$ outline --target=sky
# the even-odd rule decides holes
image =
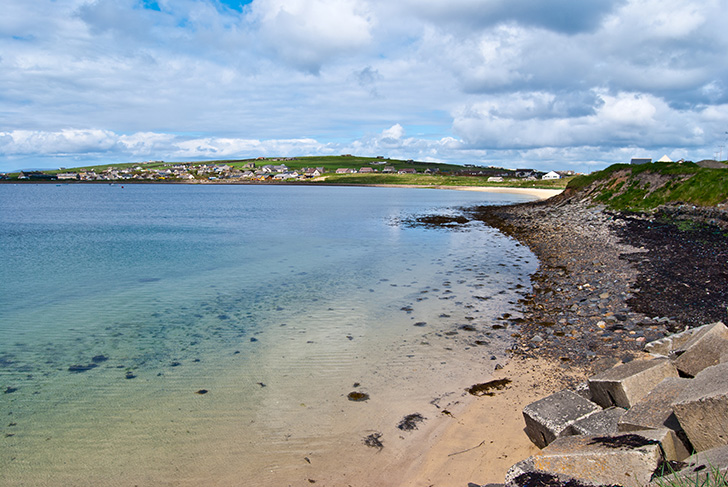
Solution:
[[[4,0],[0,20],[0,171],[156,160],[183,161],[260,157],[349,154],[500,167],[589,172],[636,157],[700,160],[728,157],[728,0],[90,0]]]

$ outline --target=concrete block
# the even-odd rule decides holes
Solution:
[[[728,328],[721,322],[717,322],[703,327],[685,344],[673,352],[675,356],[674,363],[677,369],[684,374],[694,377],[701,371],[708,367],[719,364],[723,355],[728,351]]]
[[[566,475],[540,471],[534,468],[532,457],[515,464],[510,468],[506,474],[504,487],[602,487],[588,481],[571,477]]]
[[[728,446],[722,446],[692,455],[685,460],[686,465],[676,473],[671,475],[667,475],[655,480],[649,484],[649,487],[661,487],[667,485],[699,486],[708,485],[716,486],[721,485],[728,485]],[[708,482],[709,476],[711,480]]]
[[[674,414],[672,405],[691,381],[691,379],[669,377],[662,381],[646,396],[625,413],[619,421],[618,431],[625,432],[653,429],[667,428],[677,431],[683,430]]]
[[[652,474],[663,460],[683,460],[689,455],[671,429],[660,429],[610,436],[575,436],[563,437],[556,440],[538,454],[519,464],[510,471],[508,478],[514,480],[528,472],[539,472],[561,477],[570,477],[586,483],[601,485],[621,485],[627,487],[643,486],[649,482]]]
[[[526,425],[526,433],[533,443],[539,447],[543,448],[560,436],[570,434],[569,427],[575,422],[602,410],[599,406],[570,390],[564,390],[527,405],[523,410],[523,414]]]
[[[605,408],[615,406],[628,409],[641,400],[658,384],[664,379],[670,377],[678,377],[678,372],[669,360],[664,358],[658,358],[653,360],[635,361],[620,365],[599,374],[589,379],[589,384],[594,402]]]
[[[616,434],[618,431],[618,424],[622,416],[626,413],[625,409],[617,407],[612,407],[598,412],[576,422],[571,427],[571,432],[575,435],[600,436]]]
[[[588,400],[593,402],[590,389],[589,390],[589,385],[587,381],[580,383],[571,390],[582,397]],[[726,357],[726,361],[728,361],[728,354]]]
[[[690,380],[687,386],[672,405],[675,415],[697,453],[721,446],[728,445],[728,362],[704,369],[694,379]]]
[[[644,346],[644,351],[658,357],[669,357],[675,350],[680,348],[693,338],[698,333],[710,325],[702,325],[704,326],[693,328],[688,328],[682,332],[667,336],[649,343]]]

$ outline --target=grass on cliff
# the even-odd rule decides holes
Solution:
[[[586,176],[580,176],[569,182],[568,189],[587,192],[595,201],[600,202],[615,210],[640,211],[649,210],[668,203],[680,203],[701,206],[711,206],[728,202],[728,169],[714,169],[704,168],[692,163],[655,163],[640,165],[617,164]]]

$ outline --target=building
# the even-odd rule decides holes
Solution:
[[[557,180],[561,178],[561,177],[558,173],[554,171],[551,171],[543,175],[541,179],[544,180]]]
[[[652,162],[652,158],[632,158],[630,164],[635,165],[648,164]]]

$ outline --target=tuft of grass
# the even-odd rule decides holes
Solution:
[[[684,470],[676,472],[669,466],[668,471],[669,475],[665,477],[656,477],[653,482],[659,487],[728,487],[728,472],[722,472],[719,468],[712,465],[703,465],[696,467],[688,467],[692,472],[689,473]]]

